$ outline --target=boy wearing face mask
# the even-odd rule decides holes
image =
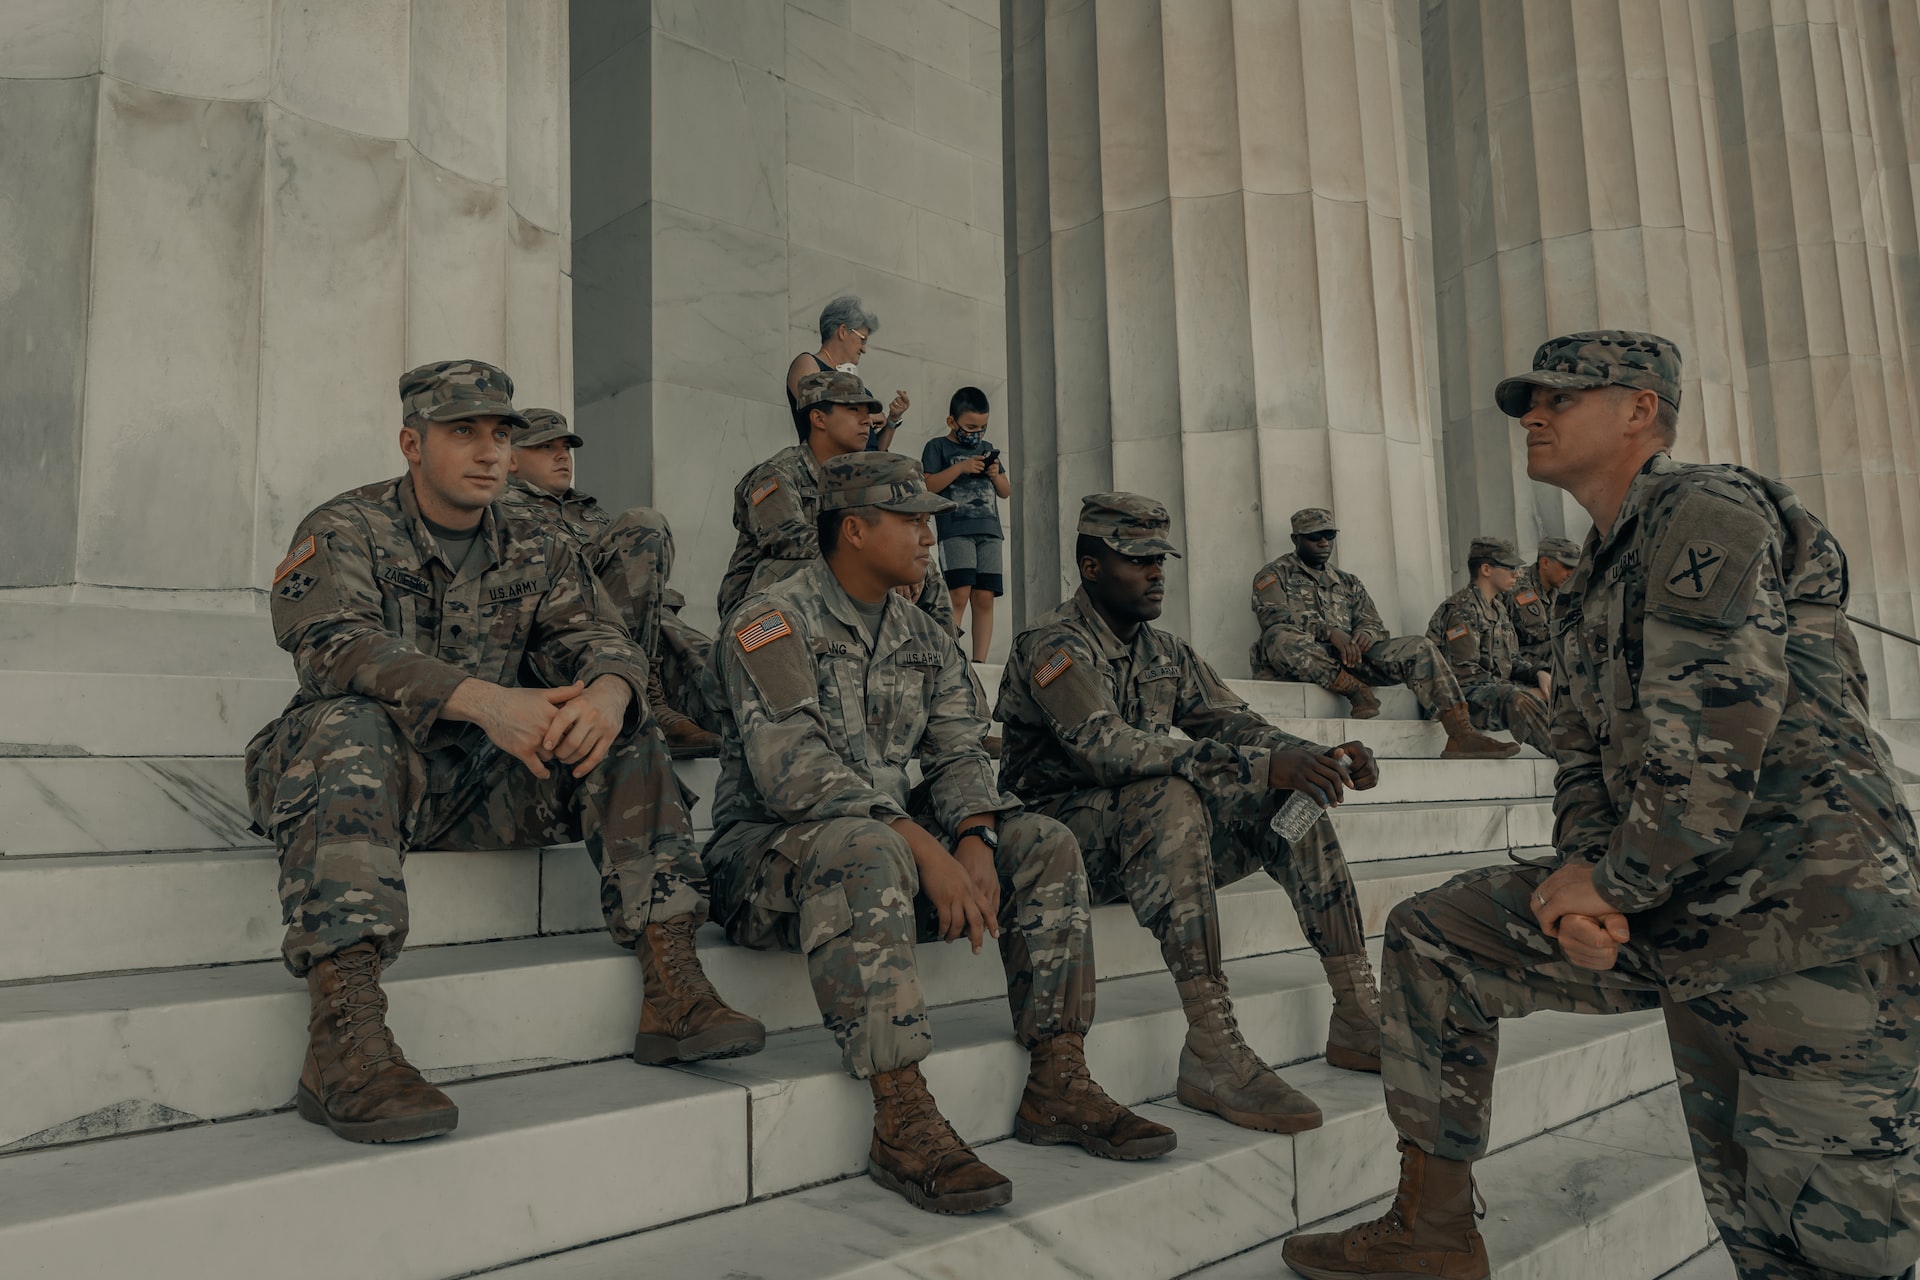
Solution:
[[[974,661],[985,661],[992,634],[994,599],[1004,593],[1004,536],[995,500],[1008,498],[1012,490],[998,448],[985,438],[990,408],[983,391],[968,385],[957,390],[951,397],[947,436],[930,439],[923,449],[922,465],[930,491],[942,494],[956,504],[954,510],[937,516],[941,563],[950,589],[955,622],[964,628],[970,604],[973,620],[971,654]]]

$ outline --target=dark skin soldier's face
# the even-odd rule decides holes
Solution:
[[[1131,634],[1139,625],[1159,618],[1164,606],[1164,555],[1137,557],[1126,556],[1110,548],[1103,548],[1101,555],[1083,557],[1079,563],[1083,584],[1096,607],[1117,630]]]
[[[1337,536],[1337,530],[1323,530],[1307,534],[1293,534],[1292,540],[1296,553],[1301,561],[1309,568],[1317,570],[1325,567],[1330,560]]]

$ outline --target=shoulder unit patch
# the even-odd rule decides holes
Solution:
[[[315,536],[310,534],[294,547],[276,568],[272,580],[276,585],[290,572],[314,554],[316,547]]]

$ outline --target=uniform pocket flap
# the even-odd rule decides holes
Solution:
[[[1793,1080],[1744,1073],[1740,1082],[1736,1138],[1745,1145],[1832,1155],[1890,1155],[1912,1149],[1920,1139],[1920,1094],[1912,1075],[1896,1078],[1858,1078],[1847,1080]]]
[[[850,931],[852,922],[850,905],[843,887],[832,887],[799,903],[800,927],[800,948],[803,953],[810,953],[832,939]]]

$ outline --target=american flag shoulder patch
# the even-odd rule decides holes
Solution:
[[[774,610],[763,615],[736,631],[736,638],[744,652],[750,653],[777,639],[793,635],[792,630],[780,611]]]
[[[777,478],[770,478],[754,489],[750,495],[750,500],[753,505],[757,506],[779,489],[779,482]]]
[[[1277,580],[1277,575],[1270,573],[1265,573],[1256,579],[1254,586],[1255,591],[1264,590],[1274,584]]]
[[[1515,599],[1516,603],[1523,605],[1530,605],[1534,603],[1538,600],[1537,594],[1529,588],[1516,594]]]
[[[276,585],[290,572],[314,554],[316,546],[315,537],[309,534],[289,552],[276,568],[271,582]]]
[[[1449,628],[1445,634],[1445,638],[1450,641],[1468,636],[1469,627],[1463,623]]]
[[[1036,669],[1034,679],[1038,687],[1045,688],[1067,671],[1072,665],[1073,660],[1066,650],[1060,648],[1046,662]]]

